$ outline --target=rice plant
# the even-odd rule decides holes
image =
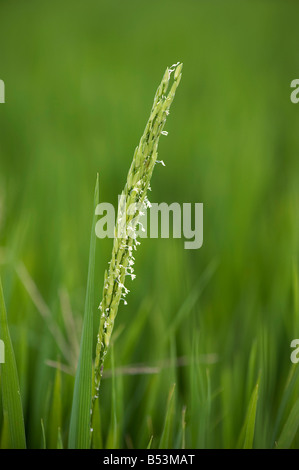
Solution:
[[[126,184],[121,196],[119,205],[111,260],[108,269],[105,273],[103,293],[103,297],[99,309],[101,313],[95,358],[94,375],[95,382],[93,400],[91,400],[92,388],[92,361],[91,348],[93,332],[92,327],[92,300],[94,289],[95,235],[95,215],[93,219],[89,261],[89,269],[84,320],[79,360],[76,376],[68,446],[72,448],[86,448],[90,446],[92,416],[95,401],[98,397],[100,382],[103,371],[105,357],[107,353],[119,304],[122,299],[126,305],[126,296],[129,292],[125,285],[127,275],[133,280],[135,276],[133,267],[135,259],[133,253],[140,243],[137,239],[137,228],[140,223],[140,217],[150,204],[147,196],[154,167],[157,163],[159,138],[164,132],[164,125],[181,78],[182,64],[178,63],[166,69],[164,76],[156,92],[150,116],[138,146],[135,151],[133,159],[128,175]],[[96,208],[99,195],[98,180],[97,181],[94,204]],[[173,83],[169,91],[168,90],[172,74],[174,78]]]
[[[159,138],[163,134],[167,134],[163,129],[181,77],[182,64],[178,63],[166,69],[161,83],[157,89],[149,119],[139,143],[136,148],[131,166],[128,175],[126,184],[121,196],[117,214],[117,220],[112,255],[108,270],[105,272],[103,296],[100,306],[101,318],[97,342],[95,366],[95,398],[97,396],[104,364],[104,360],[107,353],[114,324],[120,301],[123,300],[127,305],[126,296],[129,291],[125,285],[127,275],[133,280],[135,276],[133,267],[135,262],[134,253],[140,243],[137,239],[136,229],[140,223],[140,217],[150,204],[147,196],[154,167],[157,163]],[[169,92],[168,89],[172,73],[174,73],[174,81]]]
[[[289,9],[284,2],[190,2],[157,1],[105,2],[45,2],[29,1],[0,3],[1,78],[5,84],[5,97],[0,104],[0,273],[3,288],[0,295],[0,448],[40,448],[147,449],[299,448],[299,365],[291,362],[291,342],[299,336],[298,214],[299,210],[298,159],[299,104],[291,102],[292,82],[299,67],[298,42],[298,2]],[[159,155],[155,169],[151,182],[152,192],[146,194],[145,175],[139,172],[148,144],[145,134],[138,146],[119,208],[118,232],[142,233],[142,226],[134,224],[135,213],[127,212],[127,202],[143,212],[142,202],[202,202],[204,206],[204,245],[198,250],[185,250],[181,239],[122,238],[95,240],[95,205],[104,200],[115,205],[117,194],[121,194],[130,165],[132,144],[138,143],[151,110],[153,88],[169,57],[184,61],[183,79],[165,128],[160,128]],[[167,97],[177,70],[180,64],[171,72]],[[100,176],[94,196],[92,192],[98,170]]]

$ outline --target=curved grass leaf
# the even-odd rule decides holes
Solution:
[[[150,438],[149,442],[147,446],[147,450],[150,450],[152,445],[153,438],[153,434]]]
[[[45,433],[44,422],[42,418],[41,420],[42,436],[42,441],[43,443],[42,448],[45,449],[46,449],[46,437]]]
[[[286,449],[290,448],[294,439],[299,426],[299,398],[297,400],[292,408],[288,418],[284,426],[280,436],[277,444],[277,448],[282,449]]]
[[[249,403],[247,414],[245,420],[239,439],[238,444],[238,448],[249,449],[253,449],[253,443],[255,427],[256,414],[258,397],[258,387],[259,383],[257,383],[252,393]]]
[[[5,305],[1,279],[0,280],[0,336],[5,346],[5,354],[4,363],[0,363],[3,410],[7,420],[7,427],[9,432],[10,442],[10,446],[14,449],[22,449],[26,448],[26,444],[24,423],[22,406],[17,368],[11,339],[8,326],[6,309]]]
[[[273,428],[273,432],[272,436],[271,447],[275,441],[279,427],[281,426],[282,419],[287,406],[291,399],[291,396],[296,386],[297,381],[299,376],[299,369],[296,364],[292,364],[290,371],[284,391],[281,402],[279,406],[275,423]]]
[[[81,340],[79,358],[76,374],[72,407],[70,427],[68,447],[73,448],[85,449],[90,447],[91,431],[91,421],[92,385],[92,354],[93,332],[93,314],[94,292],[95,247],[96,243],[95,225],[96,221],[95,210],[94,211],[90,244],[89,261],[87,287],[82,335]],[[99,176],[97,176],[94,201],[94,209],[99,201]]]

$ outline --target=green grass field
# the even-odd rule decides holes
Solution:
[[[299,170],[299,106],[290,102],[290,82],[299,75],[298,22],[299,4],[289,1],[164,0],[116,2],[90,0],[38,2],[14,0],[0,3],[0,77],[5,83],[5,103],[0,105],[0,269],[9,328],[17,368],[28,448],[54,448],[68,445],[74,384],[83,321],[96,176],[99,172],[99,199],[115,205],[125,183],[132,157],[146,124],[156,89],[167,66],[180,61],[184,63],[182,80],[165,127],[170,134],[160,140],[159,156],[167,166],[156,166],[151,184],[150,202],[204,203],[204,245],[198,250],[184,250],[184,239],[144,239],[136,252],[135,281],[128,280],[128,306],[120,305],[93,420],[92,447],[99,448],[199,448],[299,448],[299,366],[290,361],[290,342],[299,336],[298,220],[299,200],[298,180]],[[1,363],[0,447],[7,448],[22,443],[22,422],[15,419],[13,438],[9,432],[11,416],[17,416],[20,406],[10,408],[9,400],[18,401],[18,394],[10,394],[7,379],[14,388],[13,361],[9,374]],[[102,294],[104,273],[111,255],[112,239],[96,240],[93,308],[93,353],[100,316],[98,308]],[[7,338],[6,322],[1,308],[0,339]]]

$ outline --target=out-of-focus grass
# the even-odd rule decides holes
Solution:
[[[281,434],[286,444],[299,447],[292,414],[298,393],[297,367],[290,378],[290,341],[299,335],[298,302],[298,108],[289,100],[291,80],[296,77],[299,66],[297,21],[298,6],[290,2],[184,1],[112,2],[89,0],[42,3],[30,0],[25,3],[14,1],[1,4],[0,27],[1,61],[0,77],[6,83],[6,103],[0,106],[0,262],[10,330],[16,357],[23,403],[28,447],[43,447],[41,418],[44,424],[47,445],[67,444],[73,387],[77,353],[68,331],[79,340],[84,306],[93,187],[97,170],[101,177],[100,200],[116,204],[152,102],[152,93],[166,66],[178,60],[184,62],[184,78],[166,127],[170,135],[161,141],[160,154],[167,168],[157,167],[152,182],[151,202],[204,202],[204,245],[199,251],[184,251],[183,240],[143,240],[136,258],[136,280],[132,284],[127,307],[121,307],[116,321],[113,350],[113,374],[103,379],[100,404],[101,433],[97,430],[94,442],[125,447],[147,447],[153,435],[151,447],[158,447],[165,437],[168,395],[175,382],[168,446],[182,446],[182,409],[186,407],[185,447],[236,447],[245,420],[251,395],[260,376],[253,447],[273,447]],[[103,274],[111,252],[112,240],[97,241],[95,319],[96,332]],[[54,322],[63,334],[69,358],[50,329]],[[21,262],[39,291],[27,292]],[[293,438],[291,444],[283,426],[291,415]],[[67,365],[67,372],[57,373],[48,360]],[[60,291],[66,292],[71,304],[60,301]],[[52,319],[43,318],[45,304]],[[59,417],[52,414],[53,405],[59,410]],[[5,429],[1,413],[0,429]],[[112,367],[110,356],[106,368]]]

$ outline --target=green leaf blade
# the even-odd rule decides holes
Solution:
[[[171,448],[170,439],[171,441],[171,436],[172,422],[174,410],[174,398],[175,384],[173,384],[169,393],[166,412],[164,426],[159,445],[159,449],[167,449]]]
[[[91,433],[91,417],[92,395],[92,354],[93,332],[93,313],[94,291],[94,280],[95,258],[96,236],[95,231],[96,217],[94,210],[90,244],[88,275],[83,328],[80,347],[79,359],[76,373],[73,400],[71,416],[69,438],[68,447],[75,449],[86,449],[90,447]],[[94,208],[96,207],[99,201],[99,176],[97,176],[94,201]]]
[[[258,398],[258,393],[259,381],[255,387],[253,391],[250,399],[246,416],[245,420],[239,439],[237,448],[249,449],[253,449],[253,444],[255,428],[256,415]]]
[[[296,434],[299,427],[299,399],[297,399],[291,410],[288,418],[283,428],[277,443],[277,449],[286,449],[290,448],[294,439]]]
[[[3,409],[7,419],[7,425],[9,432],[10,440],[10,444],[13,449],[26,449],[26,444],[25,431],[22,404],[16,362],[12,343],[9,331],[1,279],[0,280],[0,336],[5,346],[5,355],[4,362],[0,364],[2,395]]]

